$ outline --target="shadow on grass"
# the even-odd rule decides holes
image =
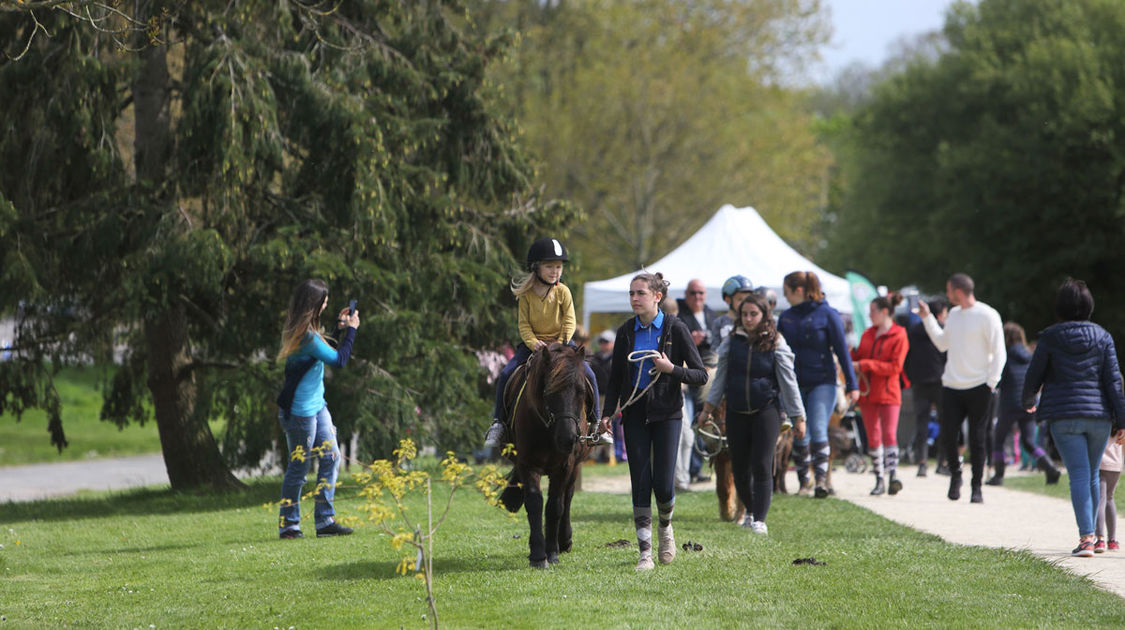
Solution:
[[[278,478],[246,479],[247,488],[229,492],[183,492],[166,489],[140,489],[102,494],[92,497],[58,498],[27,502],[11,502],[0,504],[0,523],[14,523],[26,521],[60,521],[126,515],[148,515],[171,514],[183,512],[209,512],[244,507],[259,507],[265,503],[277,501],[280,491],[280,482]]]
[[[505,555],[490,556],[486,558],[435,558],[434,563],[434,572],[436,576],[464,573],[497,572],[521,570],[529,568],[526,553],[516,557]],[[318,571],[321,578],[331,580],[367,580],[371,579],[382,580],[399,579],[405,577],[396,572],[399,561],[354,561],[324,567]]]

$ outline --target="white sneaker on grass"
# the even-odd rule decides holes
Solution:
[[[749,529],[755,534],[764,535],[768,535],[768,529],[765,523],[761,521],[752,520],[751,516],[748,514],[742,524],[742,527]]]

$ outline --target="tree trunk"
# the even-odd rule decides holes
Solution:
[[[148,353],[148,386],[153,397],[156,417],[166,469],[173,490],[184,490],[209,487],[223,490],[240,488],[244,485],[235,478],[222,458],[205,417],[196,415],[196,384],[189,366],[185,315],[182,308],[173,308],[146,321],[144,326]]]
[[[165,464],[172,488],[178,490],[206,487],[229,489],[242,487],[223,460],[205,417],[200,417],[196,410],[196,384],[190,368],[186,316],[181,306],[168,306],[166,311],[154,314],[144,322],[148,361],[148,385],[152,395]],[[169,169],[171,146],[169,100],[170,86],[166,48],[143,41],[140,64],[133,88],[135,111],[135,163],[138,182],[155,196],[151,203],[157,206],[169,203],[170,192],[163,188]],[[145,3],[141,11],[151,11],[152,3]]]

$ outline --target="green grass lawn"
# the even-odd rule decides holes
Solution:
[[[714,493],[685,493],[678,496],[675,523],[678,542],[701,542],[702,552],[681,552],[675,563],[644,574],[634,573],[635,548],[606,548],[608,542],[634,539],[628,496],[579,492],[574,501],[575,548],[552,570],[527,569],[527,525],[522,511],[514,521],[469,491],[462,491],[436,541],[436,598],[442,625],[454,628],[674,628],[809,627],[874,628],[1125,627],[1125,601],[1024,552],[956,546],[898,525],[842,501],[777,496],[769,517],[770,536],[762,538],[717,519]],[[0,506],[0,628],[92,627],[369,628],[426,628],[423,583],[394,573],[400,556],[373,526],[362,527],[350,538],[279,541],[276,534],[276,508],[262,506],[278,497],[279,479],[256,480],[246,493],[220,496],[179,494],[152,490]],[[342,514],[357,514],[361,502],[354,489],[340,488],[337,505]],[[793,566],[792,560],[813,555],[826,566]]]
[[[0,467],[154,453],[162,451],[155,419],[142,426],[131,424],[120,430],[114,423],[99,420],[103,397],[100,388],[105,377],[103,369],[95,367],[64,368],[54,379],[62,405],[63,426],[69,445],[61,453],[50,444],[45,411],[36,409],[27,411],[18,423],[12,414],[0,414]],[[222,422],[211,423],[218,439],[223,426]]]

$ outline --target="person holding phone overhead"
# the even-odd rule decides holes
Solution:
[[[349,360],[359,320],[354,300],[337,315],[338,348],[334,349],[326,342],[319,324],[319,317],[328,304],[328,287],[322,280],[310,279],[298,286],[291,299],[277,360],[285,362],[285,382],[277,401],[279,406],[279,421],[286,436],[289,456],[283,483],[279,522],[280,539],[304,538],[300,526],[300,498],[308,470],[314,457],[318,460],[314,515],[317,537],[348,535],[354,530],[336,522],[333,501],[340,460],[340,452],[332,419],[324,398],[324,366],[344,367]]]

